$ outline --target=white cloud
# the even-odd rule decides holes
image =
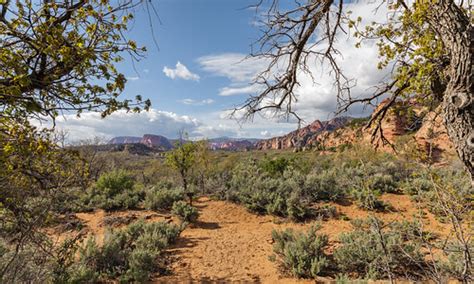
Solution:
[[[135,81],[141,79],[137,76],[130,76],[125,78],[129,81]]]
[[[267,130],[263,130],[265,131],[261,131],[260,134],[262,137],[271,137],[271,132]]]
[[[378,48],[375,41],[364,41],[360,48],[355,47],[357,40],[353,37],[340,32],[336,38],[335,48],[339,50],[341,54],[335,58],[344,73],[348,78],[355,80],[356,84],[351,90],[351,94],[352,98],[361,97],[366,97],[372,94],[375,87],[390,76],[391,65],[382,70],[377,69],[377,64],[380,60],[378,56]],[[294,106],[296,111],[304,118],[309,120],[320,119],[327,119],[332,117],[337,108],[337,101],[336,90],[334,86],[334,76],[329,71],[328,64],[320,65],[313,64],[310,68],[315,81],[308,75],[300,72],[299,77],[300,81],[300,85],[295,92],[298,97],[298,101]],[[360,30],[372,22],[383,22],[387,20],[387,13],[386,6],[382,6],[374,13],[377,3],[370,3],[363,1],[362,2],[350,3],[345,4],[345,10],[352,10],[352,17],[357,18],[359,15],[362,19]],[[366,109],[361,105],[355,105],[349,111],[347,115],[357,116],[369,114],[370,109]],[[318,51],[324,50],[325,46],[319,46]]]
[[[317,119],[329,119],[333,117],[337,107],[337,100],[333,74],[331,74],[327,64],[321,65],[320,61],[309,58],[307,62],[313,65],[309,67],[312,77],[302,72],[298,73],[300,85],[294,90],[298,101],[292,106],[307,124]],[[360,48],[355,48],[356,39],[344,33],[339,33],[335,42],[335,46],[340,52],[340,56],[336,55],[336,60],[347,77],[356,80],[357,84],[350,92],[353,97],[367,96],[373,92],[373,87],[377,85],[390,74],[390,66],[383,70],[377,70],[378,56],[378,49],[374,41],[365,41]],[[228,77],[230,85],[218,89],[218,95],[227,96],[243,94],[255,94],[262,90],[259,85],[251,84],[257,74],[266,69],[268,63],[267,59],[246,58],[245,54],[233,53],[220,54],[205,56],[198,58],[198,62],[204,70],[217,76]],[[386,7],[382,6],[374,13],[377,4],[364,1],[345,4],[345,10],[352,10],[352,18],[362,17],[362,27],[373,22],[387,22],[387,12]],[[370,113],[360,105],[351,108],[347,115],[358,116]],[[270,78],[280,73],[285,64],[284,59],[275,66],[269,76]],[[271,113],[267,112],[261,115],[274,119]],[[323,51],[326,46],[317,46],[317,51]],[[269,98],[265,103],[271,102]]]
[[[226,87],[219,89],[219,95],[222,96],[229,96],[247,94],[254,94],[258,93],[261,89],[262,88],[258,85],[254,84],[251,85],[239,87]]]
[[[198,63],[201,65],[202,69],[215,75],[230,78],[228,79],[235,83],[247,83],[253,79],[256,74],[264,70],[268,61],[264,59],[247,58],[247,55],[240,53],[224,53],[212,55],[204,56],[197,59]]]
[[[212,99],[197,100],[191,99],[187,98],[189,99],[185,99],[178,101],[180,102],[187,105],[194,105],[198,106],[207,105],[214,103],[214,100]]]
[[[193,73],[183,64],[178,61],[175,67],[177,68],[173,69],[166,66],[163,68],[163,72],[164,72],[166,76],[172,79],[181,78],[179,79],[190,80],[199,81],[200,78],[199,75]]]
[[[148,133],[153,134],[157,134],[172,138],[177,136],[177,132],[182,129],[190,133],[195,130],[203,124],[195,118],[189,116],[176,114],[176,113],[152,109],[147,112],[133,113],[120,110],[103,119],[101,118],[100,113],[92,112],[83,113],[79,118],[74,114],[70,114],[59,117],[56,122],[57,128],[68,132],[71,141],[99,137],[110,138],[116,136],[141,136]]]

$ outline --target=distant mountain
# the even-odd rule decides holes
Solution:
[[[260,140],[256,139],[250,139],[234,138],[224,137],[221,137],[217,138],[209,139],[208,141],[210,149],[215,150],[228,150],[232,151],[247,150],[255,149],[255,143]]]
[[[331,132],[335,130],[344,126],[353,119],[349,117],[338,117],[328,121],[324,121],[316,120],[312,123],[304,127],[291,132],[283,136],[262,140],[256,143],[256,149],[262,150],[273,149],[280,149],[301,148],[309,146],[315,141],[317,136],[323,132]]]
[[[146,134],[145,134],[141,140],[140,143],[148,146],[151,147],[159,148],[164,150],[168,150],[173,148],[173,146],[169,140],[165,137],[160,135]]]
[[[109,144],[126,144],[141,143],[139,142],[143,139],[141,137],[127,136],[119,136],[111,139],[108,143]]]
[[[112,138],[108,144],[120,145],[123,144],[141,144],[155,149],[162,150],[168,150],[172,149],[174,144],[180,140],[176,139],[169,139],[160,135],[146,134],[142,137],[122,136]],[[219,137],[219,138],[208,139],[210,149],[215,150],[224,150],[235,151],[248,150],[255,149],[255,143],[260,140],[252,138],[247,139],[239,138]]]
[[[168,150],[174,147],[166,137],[159,135],[146,134],[142,137],[124,136],[120,136],[112,138],[108,143],[109,144],[119,145],[124,144],[142,144],[151,148],[163,150]]]

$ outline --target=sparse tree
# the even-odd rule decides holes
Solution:
[[[77,155],[60,147],[61,140],[55,140],[52,130],[38,130],[31,122],[48,118],[52,121],[64,112],[100,111],[102,118],[119,109],[137,112],[150,107],[150,102],[137,96],[135,101],[118,99],[124,88],[127,79],[115,67],[125,53],[138,60],[146,50],[138,47],[136,43],[126,37],[127,24],[133,17],[133,9],[141,5],[151,6],[150,2],[141,0],[43,0],[39,1],[25,0],[0,0],[0,193],[0,237],[14,252],[0,266],[0,282],[49,282],[44,274],[27,272],[29,265],[16,260],[28,246],[40,251],[43,258],[29,263],[45,264],[52,255],[45,246],[46,238],[41,230],[47,220],[54,214],[53,210],[58,193],[77,183],[76,178],[81,171],[75,167],[79,163]],[[23,264],[13,268],[14,262]]]
[[[198,148],[197,144],[180,138],[178,142],[176,143],[175,148],[166,155],[166,162],[169,166],[178,171],[180,177],[182,181],[183,187],[185,192],[188,196],[190,205],[192,205],[192,200],[194,193],[190,190],[190,186],[191,172],[196,163],[196,155]]]
[[[209,147],[209,144],[207,140],[201,140],[196,143],[196,178],[196,182],[200,190],[204,193],[205,189],[206,178],[208,177],[211,169],[211,155]]]
[[[360,29],[361,18],[352,19],[344,1],[324,0],[295,1],[288,7],[288,1],[284,4],[287,8],[283,9],[282,1],[274,0],[260,0],[256,6],[261,9],[268,7],[262,21],[262,35],[259,39],[257,49],[253,56],[267,59],[269,63],[268,68],[256,77],[255,83],[263,86],[262,92],[250,98],[234,111],[244,110],[248,119],[260,111],[271,111],[288,116],[292,115],[300,119],[293,106],[298,98],[296,92],[302,74],[311,75],[311,64],[319,62],[323,65],[327,64],[334,77],[339,112],[344,112],[352,105],[358,103],[374,104],[378,99],[388,96],[389,102],[375,112],[366,127],[373,127],[373,141],[380,138],[384,144],[389,142],[383,137],[382,120],[390,109],[396,106],[398,100],[415,101],[426,106],[441,106],[449,136],[466,168],[474,180],[474,139],[473,54],[474,31],[471,1],[437,0],[422,0],[410,1],[398,0],[390,1],[380,0],[380,5],[387,5],[391,19],[384,23],[373,23],[364,29]],[[379,68],[393,65],[391,78],[378,87],[373,95],[366,97],[351,97],[351,89],[355,83],[355,78],[348,78],[339,65],[338,56],[343,55],[337,48],[336,40],[339,33],[346,33],[359,39],[355,49],[366,40],[377,40],[380,54]]]

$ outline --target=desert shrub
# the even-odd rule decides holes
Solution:
[[[471,184],[469,176],[463,171],[447,169],[437,169],[429,171],[417,179],[423,179],[423,183],[426,187],[418,189],[416,198],[424,202],[430,212],[434,214],[439,219],[444,222],[449,218],[449,213],[443,208],[446,203],[448,197],[452,206],[460,208],[465,208],[466,213],[473,210],[473,204],[474,188]]]
[[[151,210],[169,210],[173,205],[176,201],[184,200],[184,191],[180,189],[173,188],[173,184],[166,182],[162,182],[151,188],[145,191],[144,206],[145,208]]]
[[[420,171],[412,173],[412,174],[401,186],[402,191],[406,194],[413,196],[419,197],[425,193],[433,189],[433,185],[430,179],[429,172],[424,170],[420,170]]]
[[[337,208],[334,206],[327,204],[325,204],[315,209],[313,214],[317,217],[324,220],[328,219],[335,218],[338,216]]]
[[[284,157],[276,157],[278,158],[270,159],[267,158],[260,161],[259,166],[264,171],[272,176],[282,175],[285,171],[290,165],[294,164],[294,161],[286,158]]]
[[[29,244],[24,245],[22,249],[20,250],[13,245],[8,244],[4,239],[0,239],[0,268],[2,272],[0,280],[1,283],[47,283],[50,279],[50,274],[52,266],[51,260],[47,252],[39,249],[33,245]],[[42,242],[41,244],[43,249],[52,250],[51,243],[47,242]]]
[[[234,171],[225,196],[231,201],[243,204],[249,210],[259,214],[269,214],[282,217],[287,217],[296,221],[301,221],[311,216],[311,210],[309,206],[310,199],[304,188],[305,177],[302,173],[290,166],[285,171],[281,176],[273,176],[258,168],[256,164],[251,163],[247,166],[243,165],[238,165]]]
[[[338,169],[333,168],[328,170],[318,171],[314,171],[307,176],[304,185],[311,198],[312,201],[335,201],[343,199],[346,195],[346,186],[341,182],[341,178],[340,171],[338,174]]]
[[[310,208],[308,204],[301,200],[300,201],[300,197],[296,194],[292,194],[286,202],[287,209],[286,212],[286,216],[290,218],[291,220],[296,221],[302,221],[313,216],[315,211],[311,208]]]
[[[199,216],[199,213],[197,208],[190,205],[183,201],[178,201],[173,204],[172,209],[173,214],[174,214],[179,217],[181,221],[186,222],[192,223],[196,222]]]
[[[366,177],[367,181],[367,184],[368,188],[385,193],[395,193],[399,191],[398,186],[399,188],[399,185],[394,176],[389,174],[383,173],[374,173],[373,175]]]
[[[295,233],[292,229],[287,229],[283,231],[272,231],[272,237],[275,242],[273,246],[273,254],[270,259],[278,262],[283,271],[297,277],[312,278],[322,274],[329,264],[329,261],[323,250],[328,246],[328,235],[316,234],[320,227],[318,226],[312,226],[307,233]]]
[[[352,189],[351,195],[358,207],[362,209],[374,211],[384,211],[389,206],[378,198],[382,194],[378,190],[374,190],[367,186],[363,185]]]
[[[227,195],[229,186],[229,181],[230,181],[232,177],[232,173],[229,171],[225,170],[225,171],[216,172],[212,173],[206,181],[206,185],[205,188],[208,189],[208,194],[211,194],[211,198],[212,197],[222,200],[228,199],[226,195]]]
[[[97,182],[90,190],[88,194],[89,196],[89,205],[103,209],[108,211],[112,210],[137,208],[144,195],[143,191],[136,186],[132,177],[126,172],[121,170],[117,170],[101,175]]]
[[[85,283],[106,282],[110,280],[117,279],[121,282],[143,282],[147,281],[152,273],[157,272],[161,272],[166,268],[159,262],[164,250],[177,239],[182,229],[178,226],[161,222],[149,223],[138,221],[121,230],[111,231],[107,232],[102,246],[98,245],[94,238],[89,238],[85,244],[79,250],[79,259],[69,269],[69,283]]]
[[[71,187],[66,189],[58,190],[55,197],[55,200],[51,202],[52,209],[55,213],[64,214],[76,212],[81,212],[90,211],[93,209],[88,203],[90,198],[86,191],[79,187]]]
[[[340,237],[341,246],[334,253],[334,258],[338,267],[342,272],[349,273],[355,273],[360,277],[371,279],[382,279],[397,276],[404,277],[409,276],[415,278],[419,278],[419,269],[425,266],[424,257],[420,250],[421,247],[419,243],[406,238],[407,235],[402,228],[407,228],[407,224],[393,223],[386,226],[378,219],[372,217],[365,220],[356,220],[352,223],[354,227],[354,231],[347,233],[343,233]]]
[[[458,279],[467,283],[468,282],[474,280],[473,276],[472,265],[471,261],[471,269],[469,269],[469,265],[466,261],[466,255],[464,255],[465,249],[462,245],[457,242],[451,241],[446,244],[445,249],[446,257],[438,260],[437,264],[438,264],[442,271],[444,275],[448,278],[453,278]],[[467,244],[469,252],[474,251],[474,241],[471,240],[468,246]]]

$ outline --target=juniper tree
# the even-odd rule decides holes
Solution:
[[[261,26],[262,33],[253,56],[267,59],[269,63],[267,69],[256,77],[255,83],[263,86],[263,91],[254,96],[249,97],[245,103],[235,109],[234,113],[241,110],[246,112],[245,118],[252,118],[254,114],[263,111],[271,111],[300,119],[293,106],[298,98],[295,91],[299,85],[302,73],[311,74],[311,63],[322,62],[328,65],[333,76],[338,102],[338,112],[346,111],[351,105],[358,103],[373,103],[378,99],[388,95],[388,103],[376,111],[366,126],[373,127],[373,138],[381,139],[384,143],[389,142],[384,138],[381,122],[389,109],[394,108],[397,100],[405,100],[414,101],[425,106],[440,105],[443,111],[445,126],[461,160],[474,180],[474,148],[473,47],[474,32],[471,1],[438,0],[392,1],[378,0],[379,6],[386,5],[393,19],[382,23],[373,23],[364,28],[360,27],[361,18],[353,19],[346,7],[348,3],[344,1],[324,0],[313,0],[285,2],[286,8],[277,0],[261,0],[255,5],[261,10],[266,6]],[[379,69],[393,63],[392,74],[389,80],[377,87],[377,91],[368,97],[351,97],[351,89],[354,85],[354,80],[345,75],[337,59],[341,54],[336,45],[336,36],[341,33],[345,33],[358,39],[357,47],[368,39],[377,40],[380,56]]]
[[[77,156],[58,147],[51,130],[37,130],[31,122],[47,118],[53,121],[63,112],[100,111],[103,118],[119,108],[137,112],[150,107],[150,102],[137,96],[135,101],[118,99],[126,83],[125,76],[114,67],[126,53],[136,59],[142,57],[146,49],[138,47],[136,43],[125,36],[129,21],[133,18],[134,9],[140,5],[150,6],[149,1],[135,0],[44,0],[39,1],[25,0],[0,0],[0,193],[0,237],[15,249],[0,265],[0,281],[13,282],[22,279],[27,282],[47,282],[43,273],[31,274],[28,279],[21,278],[23,270],[29,267],[28,262],[13,268],[16,259],[27,245],[36,246],[42,265],[52,255],[44,241],[40,229],[51,215],[56,193],[75,183],[77,172]]]

